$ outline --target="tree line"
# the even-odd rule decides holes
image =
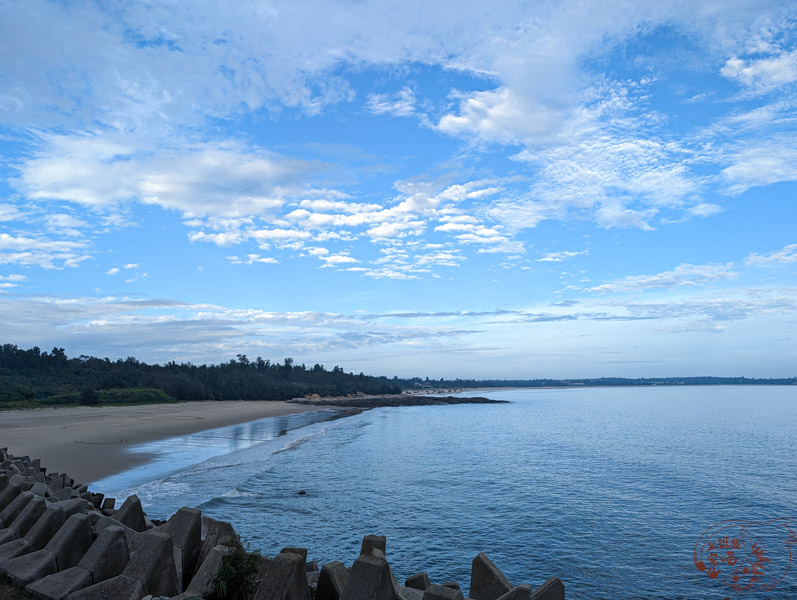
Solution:
[[[11,344],[0,345],[0,402],[34,402],[42,404],[96,403],[114,398],[121,402],[126,389],[128,398],[144,401],[185,400],[281,400],[313,394],[328,395],[401,393],[402,387],[397,378],[392,379],[349,373],[337,366],[330,370],[318,363],[309,368],[288,358],[278,363],[259,357],[252,360],[242,353],[228,362],[212,365],[169,362],[163,365],[145,363],[131,357],[114,361],[84,355],[68,358],[63,348],[54,348],[48,352],[37,347],[21,349]]]

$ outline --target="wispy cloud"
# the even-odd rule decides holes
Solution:
[[[699,285],[720,280],[731,279],[739,275],[733,269],[732,264],[722,265],[698,265],[682,264],[671,270],[652,275],[640,275],[630,276],[608,283],[589,288],[592,291],[604,293],[636,292],[654,289],[665,289]]]
[[[745,263],[749,265],[759,265],[783,263],[792,263],[797,262],[797,244],[790,244],[780,250],[764,255],[753,253],[747,256]]]

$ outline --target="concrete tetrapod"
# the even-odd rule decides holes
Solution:
[[[552,577],[545,581],[542,585],[535,589],[532,595],[532,600],[565,600],[565,589],[564,585],[560,579],[556,577]]]
[[[348,571],[343,563],[339,561],[331,561],[322,566],[317,584],[316,591],[315,600],[339,600],[345,588],[349,575]]]
[[[483,551],[475,557],[472,562],[472,566],[470,586],[470,597],[475,600],[496,600],[513,589],[513,587],[502,573],[487,556]]]
[[[342,595],[341,600],[395,600],[399,595],[398,586],[385,558],[373,555],[361,555],[354,563]]]
[[[253,598],[255,600],[312,600],[305,570],[305,559],[299,554],[291,552],[282,552],[272,559],[264,558],[262,564],[259,575],[259,583]]]

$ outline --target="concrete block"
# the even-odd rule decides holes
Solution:
[[[4,571],[14,582],[23,587],[35,580],[45,577],[58,571],[58,567],[55,555],[47,549],[25,554],[9,560],[0,561],[0,570]]]
[[[386,553],[386,536],[366,535],[363,539],[361,546],[361,555],[371,554],[372,549],[376,548],[380,549],[384,556]]]
[[[432,584],[423,592],[422,600],[464,600],[464,596],[460,590],[445,586]]]
[[[92,503],[96,509],[100,509],[104,498],[104,494],[100,493],[94,493],[96,494],[92,494]]]
[[[19,538],[24,537],[38,521],[44,513],[47,507],[47,503],[43,497],[37,496],[32,499],[12,523],[9,527],[15,534]]]
[[[470,586],[470,597],[475,600],[496,600],[514,588],[502,573],[484,553],[480,553],[472,560],[472,566]]]
[[[94,584],[116,576],[122,574],[129,561],[130,556],[125,532],[121,526],[111,527],[102,530],[100,534],[77,565],[90,572]]]
[[[259,575],[259,583],[253,598],[257,600],[312,600],[305,570],[305,560],[301,555],[290,552],[284,552],[271,559],[264,559]]]
[[[65,523],[47,544],[45,550],[51,552],[57,559],[58,570],[64,570],[77,565],[93,542],[93,537],[88,516],[84,514],[74,514],[67,519]]]
[[[62,509],[67,517],[68,518],[75,514],[87,513],[89,506],[84,500],[78,499],[71,499],[69,500],[53,502],[49,505],[52,507],[57,507]]]
[[[52,498],[53,496],[57,500],[61,501],[65,501],[69,500],[72,496],[73,491],[71,487],[64,487],[59,490],[53,494]]]
[[[31,489],[31,492],[38,496],[45,497],[49,497],[52,493],[49,487],[45,483],[41,482],[35,482]]]
[[[212,548],[218,545],[233,547],[243,549],[238,536],[230,523],[219,521],[203,516],[202,518],[203,544],[196,562],[198,566],[202,564]]]
[[[459,583],[455,582],[444,582],[440,584],[441,586],[446,587],[457,590],[461,590]]]
[[[143,584],[139,581],[121,575],[77,591],[69,595],[66,600],[141,600],[146,594]]]
[[[565,596],[565,588],[560,579],[556,577],[552,577],[545,581],[542,585],[535,589],[532,595],[532,600],[564,600]]]
[[[121,575],[143,582],[145,593],[161,596],[175,596],[178,592],[177,574],[174,560],[172,539],[168,534],[155,530],[136,536],[130,549],[130,560]]]
[[[226,546],[215,546],[208,554],[203,562],[198,568],[195,574],[184,594],[200,596],[204,597],[210,594],[213,580],[222,562],[223,557],[233,550]]]
[[[354,563],[340,600],[396,600],[398,596],[398,586],[386,560],[372,555],[361,555]]]
[[[166,523],[157,529],[171,535],[174,547],[179,550],[181,566],[179,571],[183,580],[187,583],[197,566],[197,561],[202,545],[201,535],[202,523],[201,511],[194,508],[182,507]]]
[[[307,555],[307,549],[298,547],[286,547],[280,550],[280,554],[288,552],[300,555],[303,559],[303,561],[306,561]]]
[[[92,581],[91,574],[86,570],[79,567],[72,567],[30,583],[26,588],[28,592],[41,600],[63,600],[76,591],[92,585]]]
[[[0,513],[0,528],[7,528],[17,517],[24,509],[34,496],[31,492],[20,492]]]
[[[0,492],[1,492],[8,486],[9,482],[9,476],[8,474],[4,472],[0,472]]]
[[[521,584],[502,596],[499,600],[531,600],[531,594],[532,590],[530,585],[526,584]]]
[[[143,532],[147,529],[144,515],[140,500],[135,494],[126,499],[122,506],[112,517],[124,525],[138,532]]]
[[[107,497],[106,496],[103,501],[101,508],[102,509],[108,509],[113,510],[115,506],[115,498]]]
[[[0,545],[0,561],[15,558],[33,551],[30,546],[30,544],[26,539],[23,538],[17,539],[4,543]]]
[[[66,487],[65,481],[66,477],[65,474],[61,474],[52,478],[48,484],[50,489],[54,494]]]
[[[422,591],[427,589],[431,584],[430,580],[426,572],[420,572],[408,578],[405,582],[405,587],[420,590]]]
[[[32,551],[43,549],[66,522],[66,517],[64,511],[57,507],[49,506],[35,524],[25,535],[24,539],[28,541]]]
[[[312,593],[316,590],[319,577],[319,571],[305,571],[306,576],[308,585],[311,590],[311,595],[315,595]]]
[[[121,528],[125,535],[127,542],[129,548],[132,545],[133,541],[139,534],[133,530],[123,525],[111,517],[105,516],[95,512],[89,514],[90,520],[92,524],[92,531],[97,538],[105,528],[112,527],[117,527]]]
[[[315,600],[339,600],[346,585],[349,575],[348,571],[343,563],[338,561],[334,561],[326,563],[322,566],[316,588]]]
[[[404,586],[399,586],[399,596],[400,600],[422,600],[424,591],[415,588],[411,588]]]

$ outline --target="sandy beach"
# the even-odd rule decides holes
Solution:
[[[125,451],[130,447],[140,443],[195,433],[206,430],[266,418],[317,410],[316,406],[293,404],[275,401],[227,401],[223,402],[196,402],[110,407],[64,407],[0,412],[0,447],[7,446],[12,454],[19,456],[29,455],[33,458],[40,458],[49,471],[65,472],[78,481],[87,484],[146,462],[149,457],[144,454],[130,454]]]

